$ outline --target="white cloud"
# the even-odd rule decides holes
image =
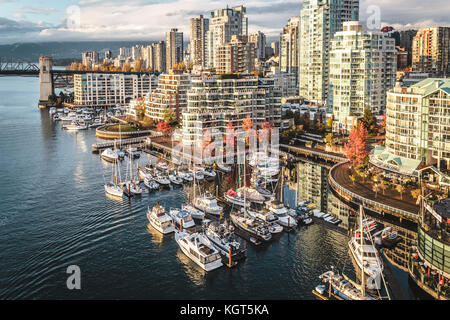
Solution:
[[[249,19],[249,27],[250,33],[259,30],[266,33],[268,37],[277,37],[290,16],[300,15],[301,0],[253,0],[247,1],[229,0],[225,2],[217,0],[175,0],[168,2],[159,2],[155,0],[131,0],[126,2],[110,0],[81,0],[79,4],[81,11],[81,24],[79,29],[68,29],[64,21],[67,17],[61,16],[61,24],[50,26],[46,24],[35,25],[36,29],[15,34],[11,33],[0,41],[53,41],[86,40],[157,40],[164,39],[166,32],[173,28],[177,28],[184,33],[185,40],[189,39],[189,19],[198,14],[204,14],[207,18],[212,10],[225,7],[227,3],[231,7],[242,4],[246,6]],[[430,25],[449,25],[450,7],[450,0],[435,0],[431,1],[417,0],[361,0],[360,18],[364,22],[367,17],[366,9],[370,5],[381,6],[381,20],[383,25],[391,25],[399,29],[420,27]],[[34,7],[28,8],[28,12],[52,12],[47,8]],[[16,19],[25,19],[22,15]]]

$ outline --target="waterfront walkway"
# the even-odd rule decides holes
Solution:
[[[414,219],[418,219],[419,208],[416,204],[398,199],[393,196],[392,191],[386,191],[385,195],[380,191],[377,195],[373,192],[371,184],[358,181],[353,182],[350,178],[352,172],[348,162],[335,166],[330,172],[330,176],[332,183],[336,183],[338,188],[340,187],[341,191],[357,198],[361,201],[375,203],[382,208],[395,212]]]
[[[280,144],[280,149],[285,150],[291,154],[295,154],[296,155],[300,154],[310,156],[316,157],[335,162],[336,163],[342,162],[347,160],[343,155],[335,153],[327,152],[323,150],[314,148],[310,148]]]

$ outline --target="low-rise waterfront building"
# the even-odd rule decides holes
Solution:
[[[121,105],[125,106],[133,99],[143,96],[149,92],[156,83],[157,76],[147,73],[135,74],[98,72],[96,73],[74,74],[74,105],[109,106]]]

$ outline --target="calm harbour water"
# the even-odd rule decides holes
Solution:
[[[95,131],[91,129],[83,132],[71,133],[62,130],[58,122],[52,122],[46,110],[39,110],[37,106],[39,86],[37,77],[0,77],[0,171],[2,179],[0,186],[0,299],[264,299],[314,299],[311,291],[318,283],[318,276],[334,265],[352,277],[354,273],[347,251],[346,237],[318,225],[302,228],[295,234],[285,234],[265,247],[255,247],[248,244],[248,259],[234,269],[223,268],[206,274],[181,253],[172,235],[163,237],[149,227],[145,213],[148,206],[152,206],[158,201],[167,208],[180,206],[188,198],[184,189],[176,189],[143,194],[141,198],[119,201],[104,196],[103,181],[111,176],[111,165],[100,160],[99,156],[91,153],[91,145],[96,142]],[[81,269],[81,290],[67,290],[66,285],[68,265],[78,265]],[[143,164],[149,160],[144,154],[139,161]]]

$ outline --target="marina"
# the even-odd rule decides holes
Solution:
[[[28,267],[20,268],[10,280],[17,284],[0,289],[0,297],[70,297],[64,287],[52,286],[59,277],[51,270],[58,269],[63,270],[68,263],[76,263],[86,270],[86,282],[92,283],[83,293],[83,297],[102,298],[121,298],[127,291],[127,297],[176,298],[194,292],[198,298],[312,299],[317,298],[312,291],[317,285],[317,278],[334,266],[355,280],[356,276],[348,251],[348,234],[334,224],[310,215],[313,224],[299,224],[294,232],[273,231],[270,241],[257,243],[250,233],[238,228],[233,231],[246,251],[246,259],[231,260],[232,268],[227,268],[226,250],[222,252],[222,266],[208,273],[182,252],[175,240],[175,233],[180,226],[174,226],[173,232],[164,235],[151,225],[146,213],[158,203],[167,213],[172,208],[185,210],[190,200],[208,194],[215,197],[224,214],[224,221],[231,222],[230,210],[233,205],[222,197],[229,190],[236,190],[237,171],[234,167],[224,171],[216,167],[214,179],[184,180],[180,187],[169,182],[168,188],[147,188],[141,175],[142,196],[108,196],[102,186],[106,180],[114,182],[114,162],[119,163],[120,177],[125,179],[130,158],[124,154],[123,160],[108,162],[92,151],[91,145],[105,143],[96,137],[94,128],[73,132],[63,130],[58,121],[53,121],[46,110],[36,110],[31,102],[17,100],[10,119],[17,119],[18,113],[28,110],[26,120],[32,133],[33,139],[23,132],[7,126],[22,143],[20,151],[24,158],[13,165],[24,171],[26,178],[5,175],[6,183],[13,187],[4,194],[16,204],[20,196],[22,205],[13,207],[5,204],[1,219],[3,228],[8,228],[13,240],[22,245],[22,253],[13,253],[5,246],[0,254],[6,266],[0,273],[6,278],[16,262]],[[135,176],[138,167],[144,169],[152,162],[153,168],[164,159],[164,155],[144,148],[140,153],[140,157],[131,159]],[[294,203],[301,201],[284,186],[280,192],[289,216]],[[190,232],[198,233],[204,230],[200,222],[204,217],[221,222],[220,215],[200,215]],[[125,284],[134,291],[131,295],[126,289],[113,292],[102,289],[106,282],[119,286]],[[39,181],[41,195],[55,195],[44,202],[41,197],[28,192],[37,186],[35,181]],[[16,149],[8,140],[2,139],[2,143],[11,153]],[[33,79],[17,78],[21,84],[29,82],[32,91]],[[2,159],[3,167],[7,173],[12,164]],[[95,280],[93,275],[102,272],[106,278]],[[35,164],[32,168],[28,162],[32,152]],[[26,212],[32,209],[34,214],[25,221]],[[159,169],[167,170],[172,166],[169,162],[167,166],[160,164]],[[34,276],[47,286],[35,285]],[[69,220],[65,207],[72,206]],[[51,165],[57,159],[65,165]],[[108,147],[114,149],[114,141],[108,142]],[[124,181],[116,181],[118,186],[124,187]],[[273,286],[274,281],[281,284],[280,289]],[[193,176],[200,178],[201,174],[197,171]],[[46,235],[45,239],[40,236],[43,229]],[[270,186],[260,185],[265,191]],[[159,270],[157,274],[148,270]],[[153,290],[147,290],[150,283]]]

